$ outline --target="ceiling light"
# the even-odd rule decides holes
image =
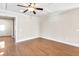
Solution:
[[[36,15],[36,10],[40,10],[43,11],[43,8],[36,7],[36,4],[35,3],[31,3],[29,4],[25,5],[27,4],[22,5],[18,5],[16,6],[24,7],[26,9],[22,12],[25,13],[28,11],[32,11],[34,15],[35,13]],[[28,6],[27,7],[27,5],[28,5]]]
[[[35,9],[32,7],[28,7],[29,12],[30,11],[34,11]]]

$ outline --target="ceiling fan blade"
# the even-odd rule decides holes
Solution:
[[[33,11],[34,14],[37,14],[35,13],[37,12]]]
[[[27,12],[28,10],[27,8],[24,12],[23,10],[23,13]]]
[[[43,10],[43,8],[34,8],[38,10]]]
[[[27,6],[20,5],[16,5],[21,7],[25,7]]]

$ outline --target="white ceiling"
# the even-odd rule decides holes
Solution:
[[[74,8],[78,8],[79,6],[79,4],[77,3],[37,3],[36,7],[37,6],[44,8],[44,10],[42,11],[37,11],[37,15],[48,15],[48,14],[60,11],[67,10]],[[0,3],[0,9],[8,10],[11,11],[21,13],[20,10],[23,10],[25,8],[17,6],[18,3],[7,3],[7,9],[6,7],[6,3]],[[26,12],[26,14],[29,14],[34,15],[32,13],[28,12]]]

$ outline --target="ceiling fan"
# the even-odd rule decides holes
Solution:
[[[37,4],[35,3],[31,3],[28,5],[16,5],[18,6],[27,8],[22,12],[25,13],[28,11],[32,11],[34,15],[35,13],[36,15],[36,10],[40,10],[43,11],[43,8],[41,8],[34,6]]]

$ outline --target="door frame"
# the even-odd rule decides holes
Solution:
[[[5,19],[14,21],[13,22],[13,34],[12,35],[14,36],[11,36],[15,39],[16,38],[15,31],[16,33],[15,28],[15,17],[5,16],[0,16],[0,19]]]

